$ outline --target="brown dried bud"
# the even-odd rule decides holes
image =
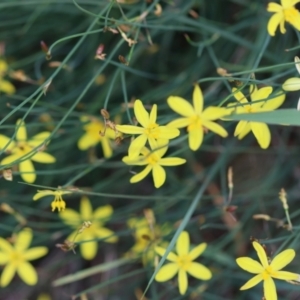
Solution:
[[[124,56],[120,55],[119,54],[118,58],[121,63],[128,66],[129,63],[127,61]]]
[[[110,115],[108,111],[105,109],[101,109],[100,112],[103,117],[105,120],[109,120],[110,119]]]
[[[61,249],[62,251],[67,252],[72,250],[75,253],[73,254],[77,253],[75,251],[76,244],[67,240],[65,240],[63,244],[57,244],[55,245],[56,247]]]
[[[42,51],[46,54],[46,59],[49,60],[52,58],[51,55],[51,54],[47,45],[44,41],[41,41],[40,43]]]

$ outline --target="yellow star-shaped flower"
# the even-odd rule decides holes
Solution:
[[[14,239],[14,245],[12,245],[6,240],[0,237],[0,265],[5,265],[4,269],[1,276],[0,282],[0,286],[3,287],[7,286],[10,283],[16,272],[26,284],[30,285],[34,285],[38,282],[38,277],[36,272],[34,268],[28,261],[34,260],[39,258],[47,254],[48,250],[46,247],[39,247],[29,248],[32,240],[32,232],[29,228],[25,228],[25,229],[19,232]]]
[[[244,284],[239,290],[245,290],[251,288],[256,285],[263,280],[264,290],[264,296],[266,300],[277,300],[277,296],[276,287],[273,279],[272,278],[284,280],[294,280],[299,279],[299,274],[289,272],[280,270],[283,268],[293,260],[295,256],[295,251],[292,249],[288,249],[283,251],[277,255],[270,261],[268,259],[266,253],[264,249],[259,243],[254,241],[252,244],[258,255],[260,263],[248,257],[243,257],[236,259],[237,264],[243,269],[251,273],[256,275]]]
[[[89,148],[98,144],[99,143],[101,143],[103,151],[104,157],[108,158],[112,156],[112,152],[111,141],[115,139],[115,133],[112,129],[108,128],[105,129],[104,123],[95,118],[84,117],[80,119],[83,122],[89,121],[89,122],[85,124],[83,128],[85,132],[78,141],[78,148],[83,151],[88,149]],[[104,136],[100,135],[105,131],[105,135]]]
[[[166,179],[166,173],[163,166],[175,166],[183,164],[187,161],[181,158],[175,157],[169,157],[165,158],[163,157],[167,151],[168,147],[165,141],[161,140],[156,144],[157,148],[150,150],[144,146],[141,151],[141,155],[134,157],[127,156],[122,159],[123,162],[129,165],[146,166],[143,171],[139,172],[130,179],[130,183],[136,183],[142,180],[152,171],[152,174],[155,187],[157,188],[161,187],[164,183]]]
[[[204,101],[201,89],[198,85],[195,85],[193,96],[193,106],[186,100],[180,97],[174,96],[170,96],[167,100],[169,105],[174,111],[183,116],[183,118],[179,118],[172,121],[167,125],[172,127],[179,128],[187,127],[188,134],[189,140],[189,146],[191,150],[195,151],[199,149],[203,141],[204,134],[205,128],[210,130],[219,135],[223,137],[227,137],[228,133],[223,127],[213,121],[217,120],[226,115],[230,114],[230,112],[224,108],[211,106],[203,110],[203,105]]]
[[[60,216],[64,222],[75,230],[69,236],[66,240],[73,242],[76,237],[76,242],[80,242],[80,250],[83,257],[87,260],[92,260],[96,256],[98,248],[98,244],[97,239],[106,239],[103,241],[110,243],[114,243],[118,241],[118,237],[114,233],[114,232],[108,229],[103,226],[106,221],[110,219],[110,218],[113,213],[113,209],[111,205],[107,205],[98,207],[94,212],[90,200],[86,197],[82,197],[80,204],[80,213],[79,213],[72,209],[67,209],[60,213]],[[91,222],[91,225],[80,233],[78,231],[82,224],[87,221]]]
[[[0,149],[5,149],[6,152],[10,153],[10,155],[6,157],[1,161],[1,165],[12,165],[15,161],[22,160],[18,162],[20,174],[23,180],[29,183],[33,183],[36,179],[35,169],[32,161],[43,163],[53,163],[57,160],[53,156],[43,151],[43,149],[45,146],[45,140],[49,137],[51,133],[47,131],[39,133],[28,140],[27,137],[27,132],[25,124],[22,120],[18,120],[16,126],[16,141],[15,141],[8,137],[0,134]],[[26,159],[26,158],[32,150],[40,145],[40,149],[36,149],[33,155]]]
[[[206,267],[199,263],[193,261],[204,252],[207,246],[206,243],[202,243],[194,248],[190,252],[190,241],[188,232],[182,231],[177,241],[176,246],[176,250],[177,254],[170,252],[166,259],[172,262],[161,267],[155,277],[155,281],[162,282],[167,281],[171,279],[178,273],[178,277],[179,291],[181,295],[185,294],[188,287],[188,279],[187,274],[188,274],[198,279],[205,280],[211,279],[212,275],[211,271]],[[156,247],[155,250],[160,256],[164,255],[167,250],[161,247]]]
[[[238,102],[243,105],[236,106],[231,103],[227,106],[231,109],[235,107],[234,113],[239,114],[244,114],[261,112],[272,111],[276,109],[283,104],[285,98],[285,94],[281,93],[276,94],[270,98],[273,88],[269,86],[258,89],[255,85],[251,85],[249,90],[250,94],[251,102],[249,102],[242,92],[235,88],[232,89],[233,95]],[[239,139],[243,138],[252,131],[259,144],[262,149],[266,149],[269,147],[271,140],[271,133],[269,128],[267,124],[262,122],[257,122],[247,121],[241,120],[237,125],[234,134]]]

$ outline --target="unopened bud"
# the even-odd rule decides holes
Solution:
[[[42,51],[46,54],[46,59],[49,60],[52,58],[51,55],[51,54],[47,45],[44,41],[41,41],[40,43]]]
[[[106,120],[110,119],[110,115],[108,111],[105,109],[101,109],[100,112],[104,119]]]

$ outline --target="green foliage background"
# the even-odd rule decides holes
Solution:
[[[188,148],[187,135],[183,130],[180,138],[172,142],[168,154],[186,158],[187,163],[181,167],[167,168],[167,181],[161,189],[155,189],[151,177],[133,185],[129,183],[131,169],[120,161],[127,152],[130,139],[125,139],[120,146],[115,145],[113,158],[103,159],[100,145],[96,147],[97,161],[90,161],[88,153],[77,149],[77,141],[83,133],[80,117],[89,114],[100,117],[99,110],[106,107],[112,117],[120,116],[125,124],[132,121],[133,111],[125,108],[127,103],[136,98],[149,105],[158,104],[158,122],[163,125],[177,116],[167,107],[167,96],[177,95],[191,100],[194,82],[198,82],[205,94],[205,106],[226,104],[230,99],[231,89],[235,84],[218,75],[217,68],[225,68],[235,79],[248,85],[253,82],[259,85],[271,85],[277,91],[286,78],[297,75],[293,60],[298,51],[284,51],[299,44],[299,33],[287,24],[287,33],[270,38],[265,28],[270,15],[266,11],[267,1],[255,0],[211,0],[137,1],[132,4],[121,4],[114,1],[84,0],[75,1],[59,0],[0,0],[0,41],[5,43],[5,58],[12,70],[23,70],[31,79],[52,82],[45,96],[42,86],[12,80],[18,91],[13,96],[0,95],[0,132],[13,137],[16,119],[25,118],[29,137],[52,126],[52,139],[46,150],[57,158],[57,163],[49,165],[35,164],[38,176],[35,186],[23,184],[16,171],[13,182],[1,180],[1,200],[23,215],[34,232],[34,245],[45,245],[51,250],[46,257],[34,262],[39,274],[38,286],[28,287],[17,278],[6,288],[0,290],[0,299],[36,299],[39,293],[48,292],[55,299],[70,299],[74,295],[86,295],[88,299],[136,299],[134,292],[137,288],[143,290],[151,283],[146,295],[150,299],[262,299],[262,286],[241,292],[238,288],[251,277],[236,265],[235,258],[241,256],[255,256],[249,240],[250,236],[263,240],[272,255],[288,247],[299,251],[299,182],[300,178],[299,157],[299,130],[291,126],[272,126],[272,144],[268,150],[261,150],[251,134],[242,141],[233,138],[236,121],[222,122],[231,135],[224,139],[208,133],[200,150],[193,152]],[[158,225],[167,222],[174,224],[173,231],[165,240],[174,241],[184,227],[189,231],[193,245],[206,241],[209,247],[199,261],[212,269],[213,277],[208,283],[189,278],[189,290],[185,296],[179,296],[177,288],[170,282],[162,284],[150,281],[154,271],[153,266],[143,267],[139,260],[127,262],[118,261],[134,242],[132,235],[126,224],[128,218],[134,216],[143,217],[143,208],[153,208]],[[107,225],[119,235],[119,242],[114,245],[99,241],[99,253],[92,262],[83,261],[79,253],[63,252],[54,245],[62,242],[70,230],[50,208],[50,198],[33,202],[32,198],[38,188],[75,186],[86,192],[95,207],[110,203],[116,211]],[[292,232],[277,227],[275,223],[252,219],[253,214],[266,214],[285,221],[285,215],[277,193],[283,187],[287,190],[290,215],[294,228]],[[0,235],[7,238],[22,227],[12,215],[1,212]],[[234,196],[231,204],[238,207],[233,217],[224,210],[228,196],[227,171],[232,165],[234,174]],[[277,286],[279,299],[297,299],[299,287],[279,281]],[[103,29],[128,25],[127,36],[139,42],[131,48],[121,36]],[[40,41],[45,41],[51,50],[52,60],[62,62],[58,68],[51,68],[40,47]],[[64,197],[69,208],[79,209],[80,192]],[[298,93],[289,93],[283,107],[291,109],[297,107]],[[286,124],[288,114],[274,112],[275,124]],[[95,53],[100,44],[104,44],[105,61],[95,60]],[[43,123],[40,118],[43,113],[49,113],[52,119],[51,123]],[[300,266],[297,258],[287,270],[296,272]],[[76,271],[91,275],[76,282]],[[162,14],[158,16],[154,14],[157,3],[162,6]],[[119,54],[124,56],[130,65],[124,65],[118,59]],[[105,80],[101,85],[94,82],[100,74]],[[65,276],[70,276],[67,284],[58,280]],[[266,116],[257,116],[258,120],[265,121]],[[190,10],[198,14],[196,18],[191,15]]]

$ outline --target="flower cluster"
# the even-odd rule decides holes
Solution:
[[[129,146],[128,155],[123,158],[123,162],[130,165],[146,166],[143,171],[133,176],[130,180],[131,183],[135,183],[140,181],[143,179],[152,171],[153,178],[155,187],[158,188],[162,186],[166,179],[166,172],[162,166],[175,166],[183,164],[187,161],[186,160],[178,157],[167,157],[169,158],[162,157],[167,153],[169,140],[179,136],[179,130],[168,126],[161,126],[156,123],[157,115],[157,104],[153,105],[150,114],[148,113],[140,100],[136,100],[134,104],[134,111],[136,119],[142,126],[126,125],[117,125],[116,128],[120,132],[128,134],[138,134],[139,136],[134,139]],[[148,140],[151,149],[144,147]]]

